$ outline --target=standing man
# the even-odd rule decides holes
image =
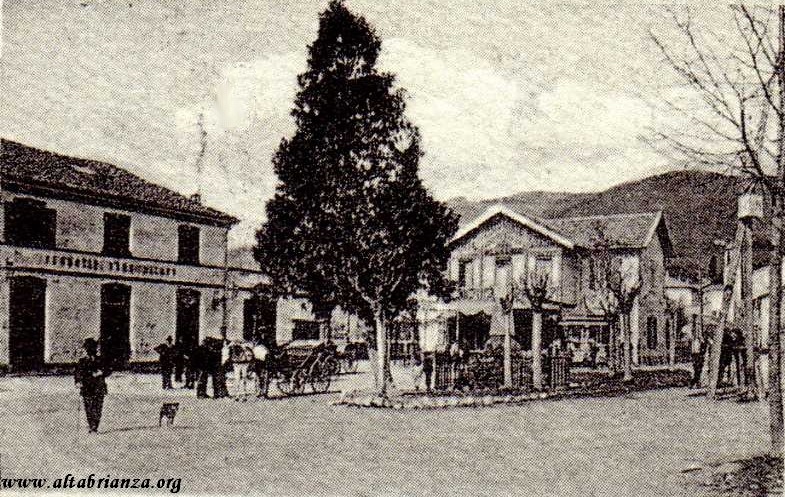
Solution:
[[[691,354],[693,366],[693,377],[690,385],[692,389],[700,387],[701,376],[704,362],[705,342],[698,329],[694,329],[691,346]]]
[[[254,372],[256,379],[257,398],[263,397],[267,398],[269,385],[268,380],[268,368],[267,359],[270,352],[266,346],[261,341],[257,336],[253,349],[254,365]]]
[[[229,351],[229,361],[231,362],[233,370],[234,386],[235,393],[234,397],[236,401],[247,401],[250,393],[248,382],[250,369],[254,360],[253,348],[244,342],[233,342],[228,345]]]
[[[171,351],[174,373],[175,382],[179,383],[183,383],[183,376],[185,365],[185,360],[186,360],[183,340],[181,336],[177,336],[175,343],[172,347]]]
[[[426,393],[431,391],[433,368],[434,370],[434,356],[435,352],[424,352],[422,360],[422,371],[424,375],[425,379],[425,383]]]
[[[80,359],[75,370],[75,383],[79,387],[85,410],[89,433],[97,433],[101,417],[104,398],[107,392],[105,379],[110,373],[104,366],[102,358],[97,354],[98,344],[94,338],[87,338],[83,344],[86,356]]]
[[[173,352],[172,337],[168,336],[165,342],[160,344],[153,350],[159,354],[159,365],[162,378],[162,388],[165,390],[172,389]]]

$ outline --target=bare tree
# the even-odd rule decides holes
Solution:
[[[785,197],[785,7],[769,8],[737,5],[729,7],[729,20],[735,24],[737,39],[713,39],[697,27],[690,11],[671,12],[674,26],[682,42],[666,43],[663,34],[651,33],[651,37],[663,56],[665,63],[673,69],[701,105],[696,106],[674,99],[666,100],[666,105],[685,120],[680,130],[663,130],[655,132],[655,144],[676,154],[689,163],[726,170],[751,179],[766,190],[772,205],[771,241],[774,248],[770,257],[769,403],[772,450],[776,455],[783,452],[782,355],[782,287],[781,270],[783,258],[782,228]]]
[[[532,338],[531,342],[532,358],[532,375],[533,389],[542,391],[543,385],[542,354],[542,321],[544,306],[551,301],[552,286],[550,282],[550,275],[543,272],[541,273],[534,271],[521,279],[520,284],[523,295],[529,301],[532,311]]]
[[[637,265],[631,264],[626,264],[622,256],[612,252],[613,242],[607,238],[601,227],[597,227],[598,232],[593,246],[594,252],[591,256],[594,260],[598,281],[597,281],[599,300],[599,304],[607,316],[617,316],[622,341],[623,355],[622,364],[624,381],[632,381],[631,332],[630,316],[642,287],[642,273]]]

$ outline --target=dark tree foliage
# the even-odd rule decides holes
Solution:
[[[299,89],[292,112],[297,129],[293,138],[282,140],[273,162],[280,181],[273,199],[267,203],[267,221],[257,234],[256,258],[282,294],[305,294],[320,310],[338,305],[375,325],[383,331],[386,323],[404,308],[410,295],[421,287],[438,294],[446,290],[443,274],[448,258],[447,244],[457,228],[457,217],[443,204],[434,200],[417,175],[421,155],[419,131],[405,117],[405,94],[394,86],[394,76],[375,69],[382,43],[366,20],[351,13],[340,1],[333,1],[320,17],[318,37],[309,48],[308,70],[298,77]]]

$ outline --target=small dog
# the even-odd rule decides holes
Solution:
[[[173,425],[174,420],[179,408],[179,403],[163,403],[160,411],[159,418],[159,427],[162,426],[162,422],[165,417],[168,425]]]

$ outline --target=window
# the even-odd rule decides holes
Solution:
[[[24,198],[15,198],[10,203],[6,203],[4,219],[5,223],[5,239],[7,244],[26,247],[51,249],[56,247],[56,210],[47,208],[45,202]]]
[[[553,261],[551,257],[547,256],[537,256],[535,260],[534,273],[536,277],[546,276],[550,279],[552,275]]]
[[[200,232],[198,227],[187,225],[180,225],[178,229],[178,262],[186,264],[199,264],[200,240]]]
[[[318,321],[304,320],[293,320],[294,326],[292,334],[292,340],[318,340],[320,337],[320,327]]]
[[[125,257],[130,255],[130,225],[131,221],[130,216],[121,214],[109,213],[104,213],[104,238],[103,253],[107,255],[119,257]]]
[[[647,332],[646,336],[647,344],[647,348],[652,349],[656,349],[658,346],[658,324],[656,316],[649,316],[647,319]]]
[[[468,261],[459,261],[458,270],[458,281],[459,287],[463,288],[467,287],[467,269]]]
[[[589,290],[593,290],[597,289],[597,284],[596,265],[595,261],[593,257],[589,257],[588,286]]]

